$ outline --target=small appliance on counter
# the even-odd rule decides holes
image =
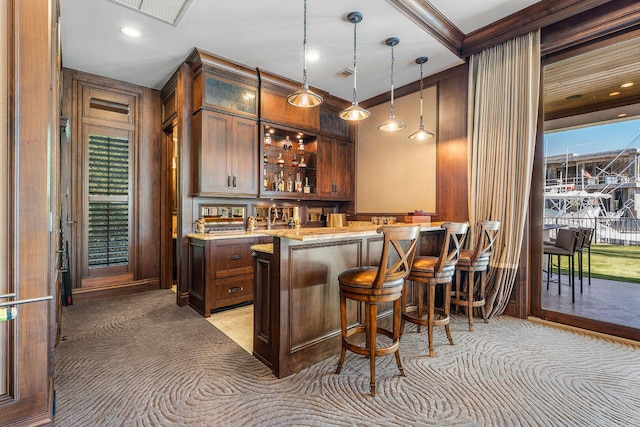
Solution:
[[[348,224],[347,219],[347,215],[344,213],[331,213],[327,214],[327,222],[326,226],[329,227],[335,228],[342,227],[346,227]]]

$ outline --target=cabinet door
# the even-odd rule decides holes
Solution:
[[[318,186],[318,193],[321,198],[328,198],[333,197],[333,168],[332,163],[333,143],[333,139],[325,137],[321,137],[318,147],[318,174],[317,178]]]
[[[351,144],[349,142],[335,139],[333,142],[333,146],[332,165],[333,169],[332,173],[334,186],[334,197],[348,199],[351,195],[351,188],[352,176],[354,172],[351,168],[352,167]]]
[[[258,194],[258,160],[259,154],[258,133],[257,123],[251,120],[236,118],[234,122],[233,132],[234,136],[233,141],[230,148],[232,169],[232,189],[234,193],[238,194],[254,196]]]
[[[200,156],[199,161],[199,178],[200,188],[198,193],[230,193],[232,190],[232,168],[230,162],[231,156],[229,151],[233,145],[230,142],[232,137],[233,117],[222,114],[209,111],[202,111],[202,130],[200,142],[200,152],[195,154]]]

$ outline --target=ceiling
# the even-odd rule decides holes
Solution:
[[[545,111],[545,130],[563,129],[585,125],[640,117],[640,58],[637,53],[640,52],[640,38],[635,38],[610,45],[548,64],[543,68]],[[625,83],[634,83],[629,87],[620,87]]]
[[[160,89],[194,47],[207,51],[253,68],[257,67],[297,81],[302,81],[303,0],[235,0],[231,1],[187,0],[185,9],[181,9],[183,0],[118,0],[131,5],[177,15],[177,24],[173,25],[109,0],[60,0],[61,18],[62,62],[66,67],[153,88]],[[310,85],[344,99],[352,100],[353,79],[339,76],[338,71],[353,67],[353,25],[345,19],[349,12],[360,11],[364,18],[357,26],[357,85],[358,100],[368,99],[389,91],[390,81],[390,48],[383,43],[388,37],[400,37],[400,43],[395,47],[394,85],[398,87],[419,80],[419,69],[413,60],[420,56],[428,56],[429,60],[424,67],[424,75],[428,76],[463,63],[461,59],[396,8],[391,0],[308,0],[307,13],[308,50],[320,53],[319,61],[308,63],[308,80]],[[443,14],[456,27],[467,34],[538,2],[534,0],[430,0],[430,4]],[[139,38],[128,38],[118,30],[124,26],[136,27],[143,35]]]

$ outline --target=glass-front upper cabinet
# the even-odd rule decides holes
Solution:
[[[262,179],[261,194],[271,196],[275,198],[289,198],[302,199],[317,198],[317,135],[301,132],[291,129],[262,124],[261,128],[262,160]]]

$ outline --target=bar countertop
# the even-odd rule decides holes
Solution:
[[[335,227],[301,228],[297,230],[293,229],[271,230],[262,231],[267,235],[275,237],[285,238],[302,241],[311,241],[330,240],[339,238],[360,237],[377,234],[378,225],[368,224],[366,225],[350,225],[346,227]],[[420,223],[421,231],[431,231],[440,230],[443,222]],[[394,226],[412,225],[413,224],[396,223]]]

